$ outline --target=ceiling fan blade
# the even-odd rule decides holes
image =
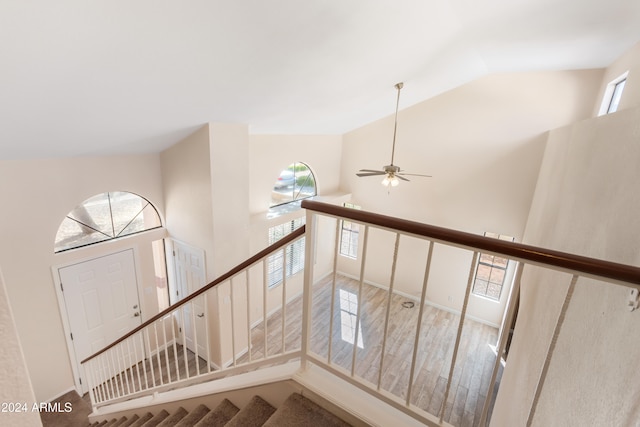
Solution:
[[[360,177],[375,176],[385,175],[387,173],[380,171],[370,171],[372,172],[357,173],[356,175]]]
[[[410,181],[409,179],[405,178],[404,177],[397,174],[395,176],[401,180],[406,181]]]
[[[401,172],[396,175],[416,176],[423,177],[433,177],[430,175],[419,174],[407,173]]]
[[[370,172],[381,173],[385,173],[385,171],[379,170],[363,169],[362,169],[358,172]]]

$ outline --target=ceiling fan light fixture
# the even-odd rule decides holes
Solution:
[[[395,187],[399,185],[400,181],[394,174],[388,173],[384,178],[381,183],[384,186],[390,186]]]

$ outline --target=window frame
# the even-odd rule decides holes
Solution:
[[[305,238],[303,237],[286,246],[285,249],[281,248],[275,253],[269,256],[266,261],[265,272],[266,272],[267,288],[271,289],[276,287],[283,282],[283,268],[287,270],[284,271],[284,277],[290,277],[304,270],[305,254]],[[269,227],[268,232],[268,244],[270,245],[276,242],[305,224],[306,218],[304,215],[273,226]]]
[[[317,196],[317,183],[315,175],[309,165],[303,162],[297,161],[290,164],[279,173],[278,180],[284,172],[289,171],[293,172],[293,184],[291,188],[291,199],[282,202],[278,202],[274,200],[273,194],[287,194],[277,190],[275,184],[271,192],[272,197],[270,204],[270,208],[274,208],[285,205],[298,202],[302,200]],[[313,194],[307,195],[300,197],[302,193],[302,189],[305,185],[300,186],[296,194],[296,188],[298,179],[302,177],[304,176],[313,183]],[[309,173],[305,175],[298,175],[299,171],[297,169],[302,165]]]
[[[494,302],[499,302],[502,297],[502,292],[510,272],[511,259],[502,256],[483,253],[479,253],[477,258],[474,276],[471,293],[478,297],[487,299]],[[483,236],[512,242],[515,241],[515,237],[495,233],[485,232]],[[500,283],[490,280],[493,276],[494,270],[500,271],[502,275],[502,279]],[[489,293],[490,285],[499,286],[499,292],[497,298]],[[487,279],[480,278],[481,270],[485,270],[488,268],[488,272]],[[505,260],[504,265],[496,261],[496,259]],[[491,261],[483,261],[483,257],[490,257]],[[478,289],[484,284],[481,282],[486,282],[483,290]]]
[[[618,110],[619,103],[627,81],[629,71],[627,71],[619,76],[608,84],[605,90],[598,116],[614,113]]]
[[[354,260],[358,260],[359,239],[360,225],[356,222],[345,220],[341,220],[340,238],[339,247],[339,254],[344,257]],[[352,203],[345,202],[342,206],[360,211],[361,207]],[[345,237],[348,239],[347,243],[345,245]]]
[[[68,213],[59,225],[54,242],[54,253],[56,254],[118,239],[142,233],[163,227],[162,220],[156,208],[148,199],[135,193],[124,191],[111,191],[94,195],[84,200]],[[114,209],[127,198],[142,202],[134,216],[117,217],[119,209]],[[143,228],[132,230],[128,227],[141,218],[143,222]],[[64,228],[75,226],[80,227],[81,233],[68,234],[72,232]],[[98,205],[100,198],[106,206],[97,210],[91,207]],[[98,239],[86,238],[83,242],[83,237],[88,237],[94,233],[102,237]],[[146,212],[151,212],[155,214],[150,219],[145,216]],[[149,219],[157,225],[147,226],[146,224]],[[61,245],[65,240],[74,238],[67,243]]]

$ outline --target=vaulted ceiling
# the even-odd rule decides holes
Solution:
[[[116,154],[161,151],[208,121],[248,123],[251,133],[340,134],[392,113],[395,106],[395,82],[404,81],[401,109],[492,72],[602,68],[640,40],[640,2],[636,0],[194,0],[7,0],[0,2],[0,159]]]

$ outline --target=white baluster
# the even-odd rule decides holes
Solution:
[[[394,251],[392,263],[392,267],[390,281],[387,298],[387,306],[385,315],[385,319],[380,361],[378,375],[377,388],[378,392],[381,388],[382,377],[386,350],[386,346],[388,334],[388,328],[390,316],[394,285],[395,283],[395,277],[400,239],[400,234],[396,232],[396,237],[394,247]]]
[[[409,381],[406,400],[406,405],[409,406],[411,402],[411,397],[416,363],[419,346],[419,342],[421,331],[422,322],[425,304],[426,302],[426,294],[430,269],[431,265],[434,243],[429,241],[429,247],[426,264],[425,271],[423,278],[422,290],[420,304],[419,312],[416,331],[410,372],[409,377]]]
[[[366,258],[368,250],[368,241],[369,225],[365,226],[363,245],[363,252],[360,272],[358,293],[357,298],[357,309],[356,322],[354,334],[353,351],[352,357],[351,376],[354,377],[355,375],[358,343],[360,338],[359,333],[361,318],[362,295],[363,289],[365,265],[366,265]]]
[[[474,253],[471,265],[462,309],[459,322],[450,369],[444,396],[440,412],[440,423],[442,424],[445,413],[446,405],[451,386],[454,371],[464,322],[469,297],[474,278],[479,253],[476,251]]]

